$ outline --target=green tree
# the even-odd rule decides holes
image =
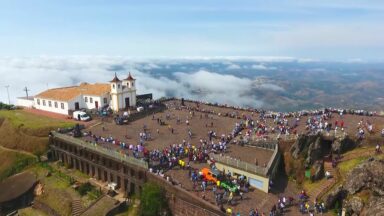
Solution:
[[[167,200],[165,196],[165,192],[159,185],[152,183],[146,183],[143,187],[140,198],[141,214],[143,216],[167,215],[170,215]]]

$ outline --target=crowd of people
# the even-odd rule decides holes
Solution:
[[[90,131],[84,132],[85,140],[96,145],[103,145],[112,150],[109,145],[115,145],[120,147],[118,151],[127,156],[132,156],[139,159],[143,159],[148,161],[150,165],[150,171],[168,179],[164,173],[173,167],[178,166],[183,169],[191,170],[191,163],[202,163],[208,161],[210,153],[224,153],[228,150],[230,142],[239,135],[248,139],[254,136],[259,137],[266,137],[271,134],[287,135],[288,134],[296,134],[300,119],[307,117],[306,126],[306,130],[310,133],[329,132],[334,129],[343,131],[345,126],[342,116],[346,114],[361,115],[375,115],[377,113],[358,110],[325,109],[319,110],[284,113],[214,104],[192,101],[196,106],[190,105],[179,106],[174,104],[174,109],[186,109],[190,115],[185,118],[185,125],[190,126],[190,118],[212,118],[212,115],[223,116],[239,119],[239,122],[235,124],[232,131],[227,134],[218,135],[213,128],[213,121],[210,125],[206,124],[207,131],[207,135],[206,139],[200,139],[199,142],[192,144],[188,141],[184,140],[177,144],[172,144],[162,149],[156,148],[152,150],[148,150],[145,146],[146,142],[152,139],[151,135],[144,124],[142,132],[138,133],[138,144],[127,143],[112,136],[102,136],[94,134]],[[236,194],[226,191],[221,192],[214,184],[211,190],[214,195],[217,205],[223,208],[223,203],[231,204],[234,200],[235,196],[242,200],[244,192],[248,191],[246,182],[236,179],[238,184],[242,189]],[[269,212],[270,216],[278,215],[279,213],[292,204],[292,198],[281,197]],[[315,202],[312,207],[308,202],[303,201],[299,203],[300,210],[304,213],[314,212],[319,213],[324,211],[323,204]],[[199,181],[195,170],[189,174],[195,188],[199,187],[205,192],[209,184],[205,181]],[[373,128],[373,124],[362,120],[358,126],[358,134],[359,138],[364,138],[365,130],[372,132]],[[168,125],[171,134],[175,129],[169,125],[173,119],[168,112],[165,116],[165,121],[160,117],[153,115],[152,119],[157,121],[160,126]],[[226,113],[221,113],[202,107],[201,104],[212,105],[230,108],[234,110]],[[250,216],[266,215],[256,209],[251,209],[249,213]],[[332,115],[339,115],[342,120],[332,122]],[[177,116],[175,125],[184,124],[181,118]],[[187,134],[190,140],[193,135],[192,129],[188,129]],[[249,115],[242,114],[238,111],[250,111]],[[269,125],[267,121],[271,122],[272,119],[273,124]],[[381,133],[384,138],[384,128]],[[227,213],[229,209],[224,209]],[[232,215],[236,213],[231,212]]]

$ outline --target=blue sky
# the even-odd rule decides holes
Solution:
[[[67,0],[63,1],[49,0],[0,0],[0,56],[37,56],[96,55],[119,56],[152,57],[167,56],[171,57],[192,56],[286,56],[332,60],[337,59],[359,59],[384,60],[384,0],[319,0],[315,1],[305,0],[271,0],[267,1],[255,0],[196,0],[192,1],[182,0],[171,0],[167,1],[157,0],[120,1],[114,0]]]

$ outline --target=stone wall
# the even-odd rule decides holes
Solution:
[[[176,216],[216,216],[221,215],[202,208],[191,203],[183,200],[179,198],[175,197],[175,199],[169,201],[169,205],[173,215]]]
[[[166,195],[168,198],[168,202],[173,215],[178,216],[215,216],[226,215],[220,211],[218,207],[210,203],[203,200],[199,197],[194,194],[187,191],[177,185],[173,185],[172,183],[167,181],[161,177],[148,172],[147,175],[147,180],[155,183],[159,185],[166,190]]]
[[[98,180],[105,182],[116,182],[120,191],[124,191],[128,193],[141,193],[141,186],[146,182],[152,182],[161,186],[166,192],[171,210],[175,216],[181,215],[186,216],[192,215],[205,216],[215,216],[224,215],[217,206],[203,200],[194,194],[187,191],[178,185],[174,185],[163,178],[152,173],[142,168],[126,163],[122,163],[120,160],[113,158],[109,155],[105,155],[100,152],[91,151],[78,145],[70,140],[60,139],[54,136],[51,140],[51,149],[54,160],[60,160],[66,165],[94,177]]]

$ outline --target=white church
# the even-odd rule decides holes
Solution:
[[[114,111],[126,110],[136,106],[136,91],[135,80],[129,72],[128,78],[121,80],[119,79],[116,74],[112,80],[108,83],[96,83],[92,84],[86,83],[81,83],[80,85],[67,87],[49,89],[36,95],[32,98],[18,98],[18,106],[26,106],[46,111],[67,115],[76,110],[85,109],[100,109],[105,107],[109,107]]]

